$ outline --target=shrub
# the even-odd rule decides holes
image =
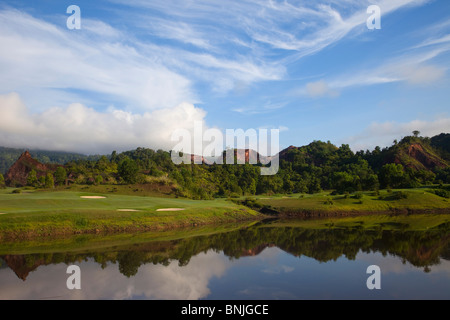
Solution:
[[[15,189],[11,192],[14,194],[19,194],[23,191],[20,189]]]
[[[394,200],[406,199],[408,198],[408,194],[406,192],[400,191],[396,191],[398,192],[394,192],[392,196]]]
[[[355,199],[362,199],[363,198],[363,194],[360,192],[358,192],[354,194],[353,197]]]
[[[259,209],[263,208],[263,205],[257,202],[256,199],[250,198],[246,198],[245,200],[241,202],[244,205],[253,209]]]
[[[374,191],[371,195],[374,196],[380,196],[380,192],[378,189]]]
[[[433,190],[433,193],[441,197],[446,198],[450,198],[450,192],[446,190],[442,189],[435,189],[437,190]]]
[[[86,218],[82,217],[78,217],[77,219],[76,217],[75,224],[76,226],[82,228],[82,227],[86,227],[88,224],[88,220]]]

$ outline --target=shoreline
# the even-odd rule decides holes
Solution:
[[[338,210],[332,211],[304,209],[302,210],[280,212],[277,214],[261,214],[263,213],[239,215],[243,212],[226,212],[219,216],[215,215],[203,221],[196,220],[195,217],[188,216],[178,221],[163,222],[156,220],[151,222],[145,223],[136,220],[134,224],[123,225],[115,224],[96,225],[93,227],[79,228],[67,225],[63,227],[55,226],[49,226],[43,227],[41,226],[33,227],[29,225],[27,229],[25,225],[19,226],[20,230],[10,231],[4,230],[0,231],[0,240],[4,241],[45,239],[55,237],[59,237],[79,235],[105,235],[103,236],[131,233],[176,231],[191,227],[219,226],[223,224],[249,222],[256,222],[268,219],[301,219],[340,218],[364,216],[375,216],[379,215],[394,216],[400,216],[436,214],[450,214],[450,208],[432,209],[427,208],[419,209],[398,209],[374,211],[342,211]],[[116,220],[112,217],[108,222],[113,222]],[[95,224],[95,221],[90,222]]]
[[[379,215],[404,215],[427,214],[450,214],[450,208],[417,208],[412,209],[410,208],[394,208],[389,210],[369,211],[362,210],[362,211],[329,210],[311,209],[289,210],[281,211],[276,215],[272,215],[272,217],[275,216],[282,218],[304,218],[327,217],[347,217],[356,216]]]
[[[161,232],[169,231],[191,227],[219,226],[223,224],[259,221],[269,218],[267,216],[254,212],[249,211],[244,213],[240,210],[233,212],[225,212],[220,215],[215,214],[201,220],[194,216],[188,216],[175,219],[172,221],[165,221],[156,219],[152,221],[145,221],[138,218],[130,218],[124,225],[122,221],[117,221],[113,215],[108,219],[103,219],[104,225],[100,225],[94,220],[85,223],[94,225],[80,228],[75,225],[67,224],[60,226],[53,226],[46,224],[42,224],[30,225],[30,223],[18,224],[15,227],[20,230],[0,230],[0,241],[6,241],[23,240],[44,239],[54,237],[60,237],[78,235],[112,235],[124,233]]]

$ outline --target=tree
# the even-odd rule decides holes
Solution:
[[[129,278],[136,275],[140,266],[143,262],[145,258],[145,254],[143,252],[135,251],[127,251],[119,253],[117,258],[119,266],[119,272]]]
[[[5,181],[4,177],[0,172],[0,188],[4,188],[5,186]]]
[[[350,174],[346,172],[335,172],[332,174],[331,181],[332,187],[339,193],[349,192],[353,192],[357,190],[358,188],[356,182],[358,177]]]
[[[135,161],[127,157],[120,162],[118,169],[119,176],[126,182],[124,183],[131,184],[136,183],[137,179],[138,169],[138,167]]]
[[[110,162],[106,156],[103,156],[99,159],[98,159],[95,165],[95,169],[99,170],[100,173],[106,173],[108,169]]]
[[[40,187],[44,187],[45,185],[45,176],[40,176],[38,180],[39,186]]]
[[[388,187],[395,188],[400,187],[404,183],[405,177],[404,170],[402,166],[403,165],[392,163],[388,164],[386,164],[381,168],[379,176],[380,180],[380,181],[383,187]]]
[[[322,191],[322,190],[319,178],[313,177],[308,185],[308,193],[312,194],[317,193]]]
[[[27,185],[29,186],[33,186],[33,187],[37,185],[38,180],[37,178],[37,174],[35,170],[33,168],[29,173],[27,177]]]
[[[54,180],[53,176],[50,172],[46,174],[45,179],[45,188],[54,188]]]
[[[375,174],[369,174],[363,181],[363,185],[365,190],[378,190],[379,188],[379,180],[377,175]]]
[[[420,133],[420,131],[416,130],[415,130],[412,132],[415,137],[418,137]]]
[[[57,184],[60,185],[64,185],[67,178],[67,173],[64,167],[58,167],[55,173],[55,179]]]
[[[103,183],[103,177],[101,175],[97,175],[95,178],[95,184],[98,185],[102,183]]]
[[[250,182],[247,190],[249,194],[254,194],[256,193],[257,185],[256,180],[252,178],[250,178]]]

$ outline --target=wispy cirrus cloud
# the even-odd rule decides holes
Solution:
[[[233,108],[232,111],[242,114],[249,115],[254,115],[259,114],[270,113],[275,111],[284,107],[289,103],[285,101],[283,102],[278,102],[266,101],[266,102],[260,105]]]
[[[110,2],[119,3],[138,10],[125,13],[123,19],[127,19],[128,30],[119,30],[104,21],[84,18],[82,32],[73,32],[22,12],[7,9],[0,12],[0,41],[12,50],[5,50],[0,57],[5,78],[14,80],[1,83],[5,91],[20,91],[39,86],[42,90],[59,89],[87,90],[116,97],[122,104],[132,108],[138,105],[140,109],[173,106],[183,101],[196,102],[200,99],[194,85],[202,83],[217,92],[227,92],[234,89],[238,83],[248,83],[271,80],[280,80],[285,77],[288,64],[301,58],[319,51],[341,39],[358,26],[363,25],[367,18],[366,7],[372,1],[324,1],[319,4],[306,1],[230,1],[225,8],[222,2],[201,0],[182,3],[174,0],[164,1],[129,1],[115,0]],[[376,3],[382,7],[384,16],[407,5],[421,4],[426,1],[408,0],[381,0]],[[130,29],[137,31],[138,36],[129,36]]]
[[[317,81],[309,82],[300,88],[292,92],[296,95],[307,95],[311,97],[337,97],[341,91],[351,87],[366,86],[391,83],[403,83],[416,86],[434,84],[444,79],[448,69],[447,65],[434,61],[439,57],[450,51],[450,46],[444,41],[435,41],[436,46],[424,48],[424,46],[419,46],[405,53],[398,53],[397,56],[392,56],[369,68],[360,65],[351,68],[348,72],[332,75],[327,78]]]
[[[0,83],[3,92],[18,91],[28,97],[28,93],[38,88],[42,97],[56,90],[75,90],[92,92],[109,96],[113,100],[124,106],[131,106],[138,110],[146,110],[161,107],[173,106],[183,101],[196,101],[197,99],[192,89],[192,83],[189,78],[155,62],[155,56],[144,55],[125,43],[125,36],[106,23],[88,19],[84,20],[82,32],[76,33],[16,10],[2,10],[0,14],[0,42],[6,50],[0,51],[0,65],[2,72]],[[55,101],[50,105],[71,103],[67,101]],[[33,99],[26,99],[31,101],[40,99],[33,93]],[[98,38],[101,33],[104,37]],[[70,99],[74,96],[69,94]]]
[[[203,0],[182,2],[174,0],[162,1],[138,1],[110,0],[113,2],[140,9],[140,15],[142,10],[146,13],[158,12],[171,22],[157,19],[157,24],[163,26],[168,23],[173,24],[172,19],[179,26],[186,22],[196,25],[202,36],[201,40],[194,36],[199,43],[218,44],[215,48],[221,48],[238,45],[235,52],[239,54],[246,53],[251,54],[258,60],[263,59],[276,60],[283,65],[297,60],[303,57],[317,52],[343,38],[358,26],[364,26],[363,31],[368,17],[366,10],[369,5],[376,4],[382,8],[383,17],[406,6],[420,5],[430,0],[401,0],[357,1],[353,0],[345,1],[337,1],[331,0],[318,2],[306,1],[275,1],[233,0],[227,1],[226,6],[222,1],[214,0]],[[174,39],[184,41],[179,35],[184,32],[178,32]],[[227,55],[233,55],[233,51],[225,50]],[[170,26],[168,32],[170,38],[171,30]],[[279,53],[273,50],[280,49]]]
[[[335,98],[348,87],[401,82],[416,86],[438,83],[446,76],[447,68],[438,58],[449,51],[445,23],[427,37],[426,32],[415,42],[417,46],[408,52],[392,49],[381,59],[372,57],[371,65],[358,58],[350,63],[351,58],[341,57],[345,69],[321,69],[321,62],[306,59],[349,38],[360,44],[359,38],[353,37],[366,31],[367,7],[370,3],[381,6],[383,19],[401,9],[424,4],[429,0],[325,0],[320,2],[303,0],[239,0],[151,1],[99,0],[98,12],[83,15],[82,29],[76,31],[66,30],[64,17],[22,5],[20,10],[0,6],[0,43],[5,50],[0,50],[0,94],[6,95],[16,91],[26,108],[26,119],[35,130],[41,127],[56,128],[54,123],[42,119],[52,109],[56,118],[73,117],[80,120],[81,114],[89,114],[94,120],[115,123],[115,127],[103,125],[105,131],[119,129],[124,133],[117,138],[124,145],[134,146],[136,134],[131,123],[138,128],[144,128],[140,119],[163,119],[157,110],[164,110],[170,116],[181,105],[191,105],[206,101],[211,105],[205,105],[193,119],[203,119],[200,113],[234,101],[226,106],[232,115],[268,115],[294,106],[293,96],[284,94],[294,87],[301,87],[296,93],[315,98]],[[87,124],[99,138],[103,133],[92,128]],[[269,95],[274,98],[269,102],[263,100]],[[113,144],[101,143],[103,149]],[[86,146],[85,150],[91,151],[94,147]],[[231,116],[229,122],[236,120]]]

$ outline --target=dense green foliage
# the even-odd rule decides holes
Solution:
[[[33,168],[28,175],[27,180],[27,185],[30,186],[34,186],[36,187],[38,183],[38,180],[36,171]]]
[[[45,188],[53,188],[54,186],[54,179],[52,174],[51,173],[47,173],[45,177]]]
[[[399,142],[395,141],[392,147],[381,149],[377,147],[372,151],[353,152],[347,144],[337,147],[329,142],[315,141],[306,146],[297,148],[291,147],[280,153],[280,168],[275,176],[261,176],[259,165],[204,164],[200,165],[188,164],[174,165],[169,152],[142,148],[120,153],[114,151],[111,155],[98,157],[94,160],[86,158],[65,162],[65,173],[63,168],[57,170],[54,174],[56,185],[62,185],[66,180],[70,184],[139,184],[152,183],[171,184],[175,186],[176,195],[199,199],[210,199],[216,197],[239,197],[244,195],[267,194],[316,193],[325,190],[334,190],[338,194],[352,193],[360,191],[373,191],[386,188],[410,188],[425,185],[450,183],[449,150],[450,134],[444,134],[431,138],[420,137],[416,131],[413,136],[407,136]],[[33,186],[43,186],[37,181],[31,172],[28,185]]]
[[[129,184],[133,184],[137,182],[138,167],[135,161],[127,157],[121,161],[118,167],[118,173],[125,183]],[[100,179],[97,180],[100,181]]]
[[[64,185],[65,182],[67,178],[67,173],[66,169],[62,167],[58,167],[55,172],[54,177],[55,175],[55,182],[59,185]]]

